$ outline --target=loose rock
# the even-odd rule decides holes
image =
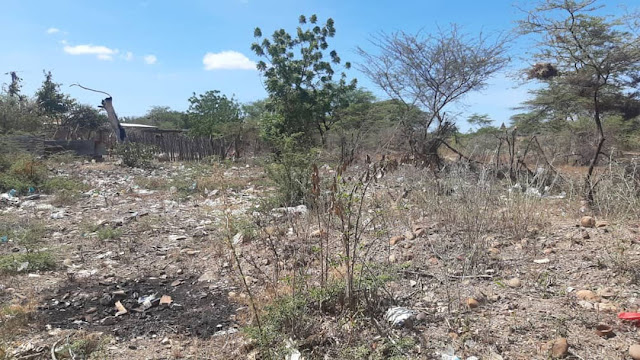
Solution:
[[[576,297],[581,300],[593,301],[597,300],[597,297],[595,293],[589,290],[580,290],[576,292]]]
[[[394,246],[395,245],[404,239],[404,237],[402,236],[392,236],[390,240],[390,245]]]
[[[564,358],[568,353],[568,350],[569,346],[566,338],[557,338],[554,342],[551,351],[552,358],[556,359],[560,358]]]
[[[521,286],[521,281],[518,277],[510,279],[507,281],[507,285],[512,288],[517,288]]]
[[[640,344],[634,344],[630,346],[629,350],[629,354],[633,360],[640,360]]]
[[[468,307],[472,309],[474,309],[480,306],[480,302],[475,299],[470,297],[471,298],[468,298],[466,302]]]
[[[596,222],[594,218],[590,216],[583,216],[580,221],[580,225],[583,227],[588,228],[592,228],[596,226]]]

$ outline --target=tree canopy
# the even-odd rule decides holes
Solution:
[[[356,79],[348,81],[346,73],[341,71],[338,79],[334,79],[337,71],[333,68],[342,62],[337,52],[329,49],[328,39],[335,37],[336,31],[334,22],[330,17],[324,25],[319,25],[317,15],[311,15],[308,19],[301,14],[296,32],[293,36],[282,29],[275,31],[269,39],[263,37],[261,28],[256,28],[254,34],[256,41],[251,47],[255,54],[263,59],[257,63],[257,68],[264,77],[265,88],[269,96],[268,108],[278,115],[270,118],[266,132],[272,137],[296,137],[302,143],[309,143],[311,132],[316,130],[324,144],[326,135],[336,121],[335,110],[346,107],[345,94],[356,87]],[[347,70],[352,65],[347,61],[344,65]]]

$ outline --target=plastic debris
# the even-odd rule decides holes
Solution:
[[[163,295],[160,300],[160,305],[170,305],[173,301],[171,297],[167,295]]]
[[[392,324],[393,327],[399,328],[404,326],[407,320],[411,319],[415,315],[413,311],[409,309],[402,307],[395,307],[387,310],[385,315],[385,319]]]
[[[623,320],[634,321],[640,320],[640,313],[630,312],[622,312],[618,314],[618,318]]]
[[[441,353],[440,354],[441,357],[439,358],[442,360],[462,360],[460,357],[456,356],[453,348],[449,347],[448,347],[446,351]]]
[[[124,307],[120,301],[116,301],[115,304],[116,309],[117,311],[115,315],[118,316],[126,314],[128,312],[126,308]]]
[[[156,302],[157,298],[156,297],[157,294],[151,294],[151,295],[140,297],[138,299],[138,303],[141,304],[141,310],[146,310],[152,307],[154,302]]]
[[[300,352],[294,346],[294,342],[290,339],[286,341],[286,348],[291,349],[290,354],[285,357],[286,360],[301,360],[302,356]]]
[[[55,212],[51,214],[51,218],[54,219],[61,219],[65,216],[65,212],[64,210],[60,210],[60,211]]]
[[[18,266],[17,271],[20,272],[27,270],[28,266],[29,266],[29,262],[24,262],[22,263]]]
[[[308,211],[307,207],[304,205],[297,205],[299,206],[291,207],[285,207],[277,208],[273,209],[273,213],[278,214],[305,215]]]
[[[0,241],[1,243],[5,243],[8,242],[8,236],[6,235],[2,235],[4,236],[0,236]]]

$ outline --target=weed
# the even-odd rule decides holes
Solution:
[[[45,251],[38,252],[34,252],[19,254],[0,255],[0,274],[15,274],[20,270],[28,272],[43,271],[54,270],[56,267],[56,260],[52,253]],[[27,267],[23,267],[25,263]]]
[[[74,178],[67,177],[61,176],[54,176],[56,177],[51,177],[45,180],[40,188],[43,191],[49,193],[56,193],[62,191],[76,192],[81,191],[86,191],[88,188],[88,186],[80,181]]]
[[[21,193],[25,193],[31,188],[36,188],[46,180],[47,170],[43,162],[28,154],[18,154],[12,158],[6,157],[0,164],[0,191],[5,192],[14,189]]]
[[[110,240],[119,239],[122,235],[122,231],[123,230],[106,227],[101,229],[97,230],[97,235],[100,240]]]
[[[61,151],[56,153],[52,154],[47,157],[47,162],[52,165],[67,164],[73,163],[82,160],[74,151]]]
[[[2,342],[8,341],[16,335],[23,332],[35,318],[35,312],[34,314],[35,304],[29,303],[25,305],[12,304],[10,305],[5,305],[0,308],[0,359],[5,359],[7,355],[5,351],[4,357],[3,355]]]
[[[19,244],[26,247],[28,249],[32,249],[41,242],[46,233],[46,228],[42,223],[30,221],[31,222],[19,221],[14,221],[7,219],[0,224],[0,236],[6,236]]]

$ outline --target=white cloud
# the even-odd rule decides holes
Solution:
[[[219,53],[213,53],[209,52],[204,55],[203,62],[205,70],[232,69],[255,70],[256,66],[256,63],[247,58],[244,54],[234,51],[223,51]]]
[[[89,44],[85,45],[77,45],[75,46],[65,45],[63,49],[67,54],[74,55],[95,55],[98,59],[103,60],[112,60],[114,55],[118,53],[118,49],[113,49],[103,46],[96,46]]]
[[[130,51],[128,51],[124,54],[120,56],[124,59],[124,60],[129,61],[133,60],[134,56],[132,52]]]
[[[155,64],[157,61],[157,57],[154,55],[145,55],[144,58],[145,63],[151,65]]]
[[[60,29],[53,27],[52,27],[46,30],[47,35],[48,34],[52,34],[59,33],[60,31]]]

